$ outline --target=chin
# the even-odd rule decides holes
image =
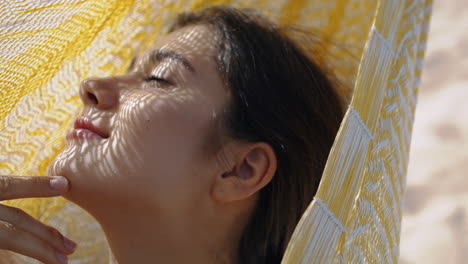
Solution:
[[[81,175],[84,171],[79,169],[76,159],[72,159],[68,156],[62,152],[59,156],[56,157],[48,167],[47,174],[51,176],[62,176],[68,179],[69,185],[69,190],[62,196],[66,199],[71,202],[72,202],[90,213],[93,209],[88,207],[92,205],[91,196],[89,194],[90,190],[86,190],[86,185],[81,182],[87,180],[83,177],[89,177],[89,175]],[[93,184],[92,182],[88,182],[88,186]]]
[[[89,172],[90,164],[84,164],[87,159],[83,158],[87,155],[83,155],[78,146],[71,144],[67,144],[66,148],[50,163],[50,164],[47,170],[47,175],[52,176],[62,176],[68,179],[69,185],[69,191],[63,196],[70,200],[75,194],[80,192],[80,181],[85,181],[92,177]]]
[[[68,179],[69,185],[69,191],[63,195],[63,197],[88,211],[93,211],[92,207],[106,201],[111,194],[108,186],[111,179],[104,176],[109,176],[110,167],[101,164],[108,164],[104,162],[105,156],[97,154],[101,151],[95,148],[87,149],[82,145],[69,144],[51,163],[47,170],[47,175],[52,176],[62,176]]]
[[[66,177],[69,183],[69,192],[67,192],[67,194],[73,190],[72,186],[74,186],[74,177],[78,172],[76,164],[70,156],[66,151],[64,151],[58,155],[50,164],[47,170],[47,175],[52,176],[61,176]]]

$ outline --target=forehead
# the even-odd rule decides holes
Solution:
[[[196,61],[215,58],[216,52],[216,46],[217,36],[211,26],[205,25],[195,25],[181,28],[163,37],[156,42],[152,49],[169,50],[179,53],[187,58],[191,61]]]

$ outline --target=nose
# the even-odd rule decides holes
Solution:
[[[82,81],[80,87],[80,96],[85,105],[90,105],[102,110],[110,109],[117,105],[119,100],[119,96],[118,81],[111,77],[103,78],[92,77]]]

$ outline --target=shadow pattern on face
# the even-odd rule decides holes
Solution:
[[[197,188],[197,177],[203,173],[203,159],[208,149],[213,147],[213,133],[219,126],[218,118],[227,99],[227,92],[214,64],[215,50],[215,36],[207,26],[194,26],[181,29],[164,37],[149,51],[141,56],[136,56],[133,64],[125,75],[96,78],[89,78],[81,83],[80,94],[85,106],[81,115],[89,118],[95,126],[109,133],[109,138],[101,139],[79,138],[67,138],[65,150],[49,165],[49,175],[65,175],[70,180],[71,188],[68,198],[92,212],[110,203],[132,204],[156,201],[162,207],[183,204]],[[174,199],[174,192],[181,193],[179,198]],[[187,194],[181,195],[185,189]]]

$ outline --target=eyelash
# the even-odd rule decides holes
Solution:
[[[168,85],[172,84],[167,80],[163,78],[161,78],[157,76],[150,76],[144,79],[144,80],[148,82],[155,82],[159,84]]]

